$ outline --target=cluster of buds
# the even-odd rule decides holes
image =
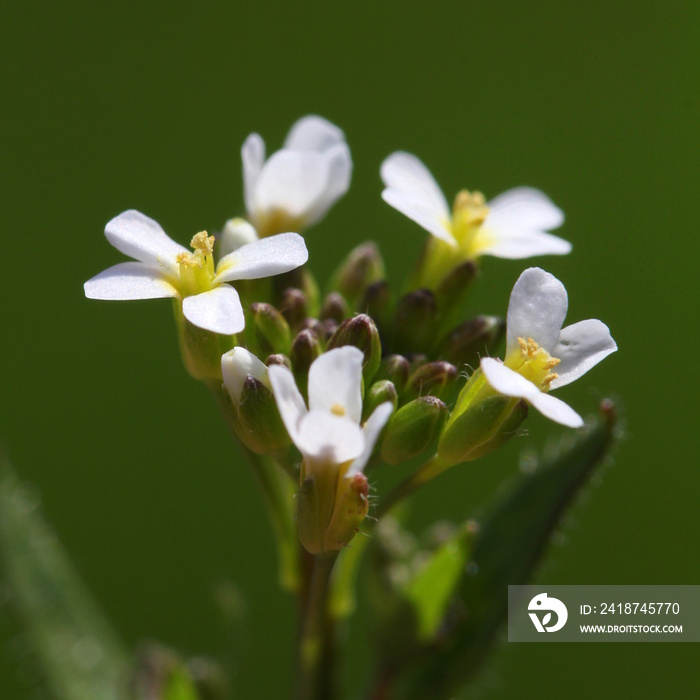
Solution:
[[[440,469],[476,459],[495,450],[516,435],[531,406],[558,423],[574,428],[584,424],[579,414],[548,392],[576,379],[617,348],[605,324],[593,319],[562,328],[568,302],[563,284],[536,266],[525,270],[514,285],[506,317],[464,317],[465,301],[476,279],[481,255],[518,259],[536,255],[569,253],[572,245],[549,232],[563,223],[563,214],[542,192],[529,188],[513,189],[488,202],[479,192],[459,192],[451,209],[431,174],[414,155],[395,152],[381,165],[385,201],[432,234],[401,295],[386,281],[384,263],[375,243],[366,243],[353,250],[332,277],[324,297],[305,264],[309,254],[300,232],[320,220],[349,186],[353,162],[341,130],[314,115],[294,124],[282,149],[266,160],[263,140],[253,133],[242,146],[246,217],[229,220],[215,237],[201,231],[191,239],[192,252],[171,240],[154,220],[132,210],[109,221],[105,232],[110,244],[136,260],[113,266],[84,285],[87,297],[103,299],[173,297],[182,354],[189,373],[223,395],[222,406],[244,449],[275,460],[298,479],[296,521],[300,541],[311,554],[330,554],[349,544],[369,512],[368,470],[410,462],[440,464]],[[505,336],[504,361],[495,359]]]

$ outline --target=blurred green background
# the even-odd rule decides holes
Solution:
[[[272,151],[279,147],[292,121],[307,113],[319,113],[344,128],[356,163],[351,191],[307,237],[313,271],[324,281],[350,247],[370,237],[379,241],[395,284],[411,267],[425,233],[380,200],[379,163],[394,149],[409,149],[425,161],[450,197],[460,188],[480,189],[489,197],[518,184],[530,184],[546,191],[568,216],[560,234],[575,244],[572,256],[534,260],[564,281],[570,296],[569,321],[601,317],[610,327],[621,350],[559,396],[585,414],[603,394],[619,398],[627,431],[615,458],[572,510],[538,581],[560,584],[700,584],[697,375],[692,360],[700,339],[696,325],[698,234],[691,204],[698,201],[699,6],[689,3],[434,3],[425,9],[403,3],[97,3],[13,3],[2,12],[1,192],[4,247],[0,434],[22,477],[37,486],[44,508],[83,576],[128,645],[155,638],[189,653],[221,653],[229,642],[211,595],[216,583],[234,580],[249,600],[239,698],[287,697],[294,623],[292,604],[276,588],[272,539],[259,498],[204,388],[190,379],[181,366],[168,302],[100,303],[83,299],[82,282],[122,258],[101,235],[108,218],[134,207],[157,219],[174,239],[186,243],[195,231],[216,228],[243,209],[239,149],[248,132],[259,131]],[[488,699],[541,697],[698,697],[697,646],[690,644],[504,645],[467,697]],[[560,429],[535,416],[527,422],[531,437],[470,466],[450,472],[419,495],[414,519],[418,525],[443,517],[464,519],[516,469],[520,451],[542,445]],[[6,620],[0,630],[0,698],[34,698],[34,680],[22,645]],[[502,315],[513,283],[527,262],[486,260],[473,308]],[[351,675],[362,677],[372,648],[360,631],[354,637]]]

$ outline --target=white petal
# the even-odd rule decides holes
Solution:
[[[295,444],[305,457],[310,457],[315,460],[321,459],[334,464],[342,464],[359,456],[364,451],[365,441],[360,426],[347,418],[334,415],[324,411],[312,410],[301,419],[298,440]]]
[[[386,202],[438,238],[453,246],[458,245],[450,229],[450,219],[444,217],[433,208],[428,207],[398,190],[388,188],[382,191],[382,197]]]
[[[268,368],[268,376],[280,415],[292,441],[299,447],[299,434],[301,420],[308,412],[302,396],[297,387],[291,371],[286,367],[278,365],[273,365]]]
[[[105,229],[105,235],[109,242],[120,252],[141,262],[153,264],[163,268],[170,274],[178,275],[178,265],[176,259],[179,254],[188,250],[169,238],[160,225],[154,220],[135,210],[128,210],[119,215],[108,222]]]
[[[168,297],[179,297],[179,292],[170,282],[166,280],[161,270],[157,267],[138,262],[126,262],[111,267],[95,276],[84,284],[86,298],[106,300],[123,300],[146,299]]]
[[[561,282],[552,275],[537,267],[526,269],[520,276],[511,293],[507,315],[507,344],[506,357],[518,348],[518,337],[533,339],[550,354],[557,341],[568,307],[568,299],[566,290]]]
[[[383,181],[387,188],[401,193],[420,207],[432,212],[434,219],[451,220],[451,214],[449,206],[442,191],[430,172],[426,167],[415,155],[405,152],[395,152],[385,159],[381,166],[380,173]]]
[[[233,335],[243,330],[245,326],[245,319],[239,296],[235,289],[227,285],[223,285],[197,295],[189,296],[183,299],[183,313],[186,319],[194,325],[209,331],[225,335]]]
[[[520,187],[507,191],[488,202],[489,212],[486,225],[496,228],[513,229],[521,229],[547,231],[557,228],[564,222],[564,214],[545,194],[536,189],[528,187]]]
[[[219,247],[219,257],[222,258],[241,247],[258,240],[258,236],[254,227],[244,219],[240,218],[234,218],[227,221],[220,236]]]
[[[308,392],[310,409],[332,412],[340,407],[348,418],[358,424],[361,418],[362,406],[361,388],[362,384],[362,369],[364,358],[363,352],[352,346],[340,347],[321,354],[311,365],[309,373]]]
[[[552,352],[553,356],[558,358],[562,361],[554,370],[559,376],[549,384],[552,389],[568,384],[584,374],[608,355],[617,350],[617,346],[610,334],[608,327],[602,322],[596,319],[589,319],[568,326],[561,331],[558,342]]]
[[[305,226],[310,226],[321,220],[336,201],[348,191],[350,184],[353,166],[349,148],[345,143],[341,143],[326,151],[324,155],[326,159],[326,185],[316,202],[310,205],[305,216]]]
[[[248,136],[241,149],[241,155],[243,171],[244,199],[247,212],[250,216],[254,210],[255,190],[257,182],[265,161],[265,145],[264,141],[258,133],[253,133]]]
[[[492,242],[479,250],[480,255],[492,255],[496,257],[507,259],[521,259],[541,255],[561,255],[568,254],[572,249],[572,244],[564,239],[545,232],[520,229],[503,229],[487,228],[487,224],[483,224],[486,231],[486,238]]]
[[[246,378],[251,377],[269,387],[268,370],[265,364],[245,348],[237,346],[222,356],[221,362],[223,382],[235,402],[239,401]]]
[[[531,401],[532,405],[543,415],[553,421],[570,428],[579,428],[583,426],[584,422],[581,416],[565,402],[547,393],[540,392],[538,396],[533,397]]]
[[[284,144],[284,149],[324,151],[339,143],[344,142],[345,138],[342,130],[327,120],[317,115],[307,115],[294,123],[289,132]]]
[[[376,442],[383,428],[389,419],[393,411],[393,406],[389,401],[378,406],[373,412],[363,427],[363,433],[365,441],[365,445],[363,451],[353,462],[350,466],[345,476],[349,478],[363,471],[373,451]]]
[[[564,402],[552,396],[541,391],[531,382],[493,358],[483,358],[481,362],[481,368],[489,384],[498,392],[506,396],[525,399],[546,417],[556,422],[569,427],[576,428],[583,426],[583,420],[575,411]]]
[[[272,155],[262,169],[255,190],[254,212],[265,212],[278,209],[287,212],[292,218],[304,218],[308,210],[322,197],[328,182],[328,173],[329,165],[324,154],[313,151],[301,151],[281,150]]]
[[[284,273],[303,265],[308,259],[308,253],[304,240],[299,234],[289,232],[275,235],[252,242],[239,248],[219,261],[215,283],[237,280],[262,278]]]

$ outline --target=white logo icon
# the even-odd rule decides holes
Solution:
[[[541,593],[534,597],[529,603],[528,610],[537,612],[529,612],[529,616],[538,632],[555,632],[561,629],[566,623],[568,616],[567,608],[563,602],[553,597],[548,597],[546,593]],[[548,626],[552,618],[552,612],[556,613],[557,617],[556,624]],[[548,611],[541,620],[537,613],[541,611]]]

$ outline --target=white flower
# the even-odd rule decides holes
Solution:
[[[112,219],[105,228],[105,235],[110,243],[121,252],[133,258],[135,262],[121,263],[109,268],[84,284],[85,295],[92,299],[122,300],[170,297],[182,300],[182,311],[188,322],[211,332],[230,335],[240,332],[246,324],[238,292],[226,282],[271,276],[289,271],[305,263],[308,258],[308,253],[303,239],[296,233],[285,233],[245,245],[222,258],[215,267],[212,253],[214,238],[203,232],[196,234],[192,240],[193,253],[170,239],[157,222],[134,210],[129,210]]]
[[[280,414],[290,437],[303,456],[307,476],[317,470],[349,463],[345,476],[349,478],[363,471],[379,434],[392,413],[393,405],[387,402],[377,407],[361,429],[360,425],[362,406],[361,384],[364,354],[350,345],[325,352],[311,364],[308,385],[309,406],[308,410],[291,373],[285,366],[275,365],[268,368],[268,375]]]
[[[544,415],[554,421],[573,428],[583,425],[583,419],[564,402],[545,392],[566,385],[580,377],[617,348],[607,326],[599,320],[590,319],[562,328],[568,305],[567,293],[562,283],[552,275],[535,266],[524,271],[516,283],[511,294],[507,315],[507,342],[505,363],[489,358],[481,359],[481,368],[488,382],[495,390],[503,395],[525,399]]]
[[[451,212],[444,194],[427,168],[416,156],[405,152],[394,152],[381,165],[381,176],[386,187],[381,196],[385,201],[451,247],[460,250],[464,258],[473,259],[482,255],[490,255],[502,258],[517,259],[546,254],[568,254],[572,248],[571,243],[546,232],[561,226],[565,215],[543,193],[533,188],[523,187],[509,190],[487,203],[480,193],[459,192]]]
[[[323,218],[329,209],[349,188],[352,170],[351,156],[342,131],[320,116],[310,115],[299,119],[292,127],[281,149],[265,160],[265,143],[260,135],[253,133],[244,142],[241,153],[243,166],[244,194],[248,217],[261,237],[286,230],[299,230],[313,225]]]

